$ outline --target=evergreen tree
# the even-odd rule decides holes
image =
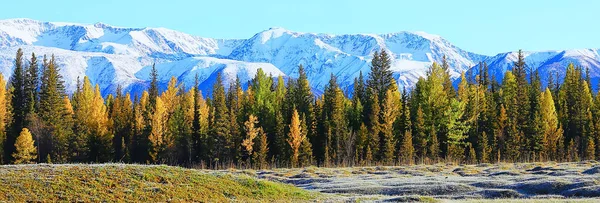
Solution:
[[[414,164],[414,160],[415,152],[413,144],[413,139],[412,135],[411,130],[406,130],[403,137],[401,146],[399,152],[399,159],[401,163],[407,164],[411,165]]]
[[[300,145],[299,151],[299,155],[298,159],[299,165],[303,167],[311,165],[313,163],[313,159],[312,146],[308,137],[308,128],[305,122],[301,120],[301,129],[302,137],[306,137],[302,141]]]
[[[489,143],[488,139],[489,139],[485,131],[483,131],[480,136],[478,145],[479,145],[480,152],[479,153],[479,161],[482,163],[489,163],[492,150],[488,143]]]
[[[210,134],[208,139],[207,145],[212,147],[210,151],[211,157],[210,155],[211,161],[217,162],[221,160],[225,160],[229,158],[229,154],[227,154],[230,150],[227,143],[229,139],[229,129],[228,125],[229,123],[228,112],[225,100],[225,90],[223,86],[222,75],[218,73],[215,84],[213,86],[212,101],[212,123],[208,126],[210,126]]]
[[[64,99],[66,96],[64,82],[61,75],[59,73],[58,68],[55,62],[54,56],[52,56],[50,60],[44,63],[44,71],[42,75],[42,81],[40,86],[39,101],[39,115],[44,124],[45,128],[40,133],[44,141],[45,147],[41,147],[39,152],[41,157],[47,157],[48,154],[52,152],[55,162],[65,162],[70,157],[67,153],[68,143],[68,139],[72,136],[71,123],[72,114],[68,110]]]
[[[421,107],[419,107],[416,113],[416,118],[415,122],[414,131],[416,136],[413,138],[415,141],[416,151],[415,149],[417,156],[422,160],[426,157],[428,153],[427,149],[428,149],[427,129],[426,130],[425,124],[424,115]]]
[[[311,89],[309,81],[303,66],[299,64],[298,71],[298,78],[296,84],[296,89],[294,97],[296,101],[295,100],[294,104],[300,113],[298,114],[304,118],[310,118],[310,113],[311,105],[314,99]]]
[[[159,95],[158,82],[158,73],[154,63],[152,65],[150,76],[151,80],[149,90],[148,88],[149,98],[149,105],[150,107],[154,107],[156,104],[156,100]]]
[[[367,145],[366,156],[365,160],[369,165],[373,160],[373,156],[379,154],[380,139],[379,135],[381,131],[381,126],[379,118],[379,105],[378,101],[379,101],[377,94],[373,94],[371,97],[372,106],[372,110],[369,116],[370,125],[369,133],[367,139]]]
[[[112,122],[114,138],[113,139],[114,156],[113,161],[122,161],[128,156],[127,151],[128,147],[126,142],[131,139],[133,131],[133,105],[129,94],[123,95],[121,87],[119,86],[116,91],[117,95],[114,101],[112,106],[112,110],[110,116]]]
[[[11,95],[12,119],[10,130],[7,134],[6,139],[4,143],[4,152],[6,158],[11,158],[15,150],[14,144],[21,131],[25,127],[26,109],[25,102],[26,96],[24,91],[25,83],[25,71],[23,65],[23,54],[22,49],[19,48],[16,54],[15,63],[15,67],[13,71],[12,75],[9,81],[12,91]]]
[[[39,68],[37,63],[37,59],[34,52],[32,55],[29,66],[25,74],[25,85],[23,89],[25,98],[23,106],[25,106],[27,124],[33,122],[37,117],[36,113],[38,97],[39,78],[38,75]]]
[[[259,132],[258,142],[254,145],[257,145],[257,150],[255,154],[254,152],[253,158],[258,168],[265,168],[267,165],[267,157],[269,149],[268,146],[267,136],[263,129],[259,128],[258,134]]]

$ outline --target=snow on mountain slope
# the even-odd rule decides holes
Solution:
[[[38,46],[53,47],[69,50],[139,56],[149,56],[154,58],[179,59],[191,56],[204,55],[229,55],[232,49],[243,40],[223,40],[199,37],[164,28],[123,28],[115,27],[101,23],[90,25],[70,23],[59,23],[43,22],[27,19],[0,20],[0,46],[7,46],[36,45]]]
[[[201,87],[200,89],[205,93],[211,93],[213,83],[216,79],[217,73],[222,73],[225,87],[229,87],[229,83],[235,81],[236,77],[244,84],[251,80],[256,74],[260,67],[265,73],[274,77],[280,76],[284,76],[286,75],[270,63],[253,63],[224,59],[219,59],[211,57],[191,57],[178,61],[163,63],[156,65],[156,68],[159,76],[159,80],[163,81],[162,88],[166,87],[167,83],[164,81],[169,81],[171,77],[174,77],[183,84],[189,86],[194,84],[196,75],[198,75]],[[135,74],[137,78],[148,81],[150,78],[151,66],[146,66]]]
[[[546,85],[549,77],[551,74],[556,80],[556,74],[560,75],[558,80],[562,81],[567,67],[570,63],[585,68],[589,68],[590,72],[590,76],[594,85],[600,78],[600,50],[596,49],[575,49],[573,50],[550,51],[532,52],[524,52],[525,61],[529,72],[537,70],[539,73],[542,80],[542,84]],[[513,63],[517,60],[518,52],[510,52],[506,53],[502,53],[484,60],[488,65],[490,75],[501,81],[502,81],[505,72],[512,69]],[[470,69],[466,74],[472,77],[479,74],[479,66],[477,65]]]
[[[95,83],[99,84],[103,92],[113,90],[113,84],[118,84],[127,86],[140,80],[133,76],[144,64],[138,57],[100,53],[71,51],[57,48],[36,46],[20,46],[23,50],[25,59],[29,60],[32,52],[35,52],[40,65],[44,55],[50,56],[54,54],[62,76],[65,81],[66,88],[70,92],[75,89],[77,78],[83,79],[86,75]],[[6,77],[10,76],[14,67],[14,58],[18,47],[2,47],[0,50],[0,71]]]
[[[329,79],[330,74],[337,76],[341,86],[350,86],[354,78],[358,76],[361,70],[365,76],[370,70],[369,66],[373,52],[384,49],[389,52],[393,61],[393,69],[400,85],[411,85],[415,83],[417,78],[425,75],[426,67],[435,61],[440,62],[443,55],[448,56],[448,61],[452,67],[451,73],[454,78],[458,77],[461,71],[465,71],[476,63],[473,63],[486,57],[484,56],[464,51],[454,46],[439,36],[418,32],[404,32],[379,35],[369,34],[335,35],[307,33],[294,32],[280,28],[272,28],[255,35],[233,50],[229,58],[245,61],[268,62],[278,67],[286,74],[293,77],[297,76],[297,66],[302,63],[306,68],[308,77],[312,85],[322,89]]]
[[[354,79],[361,72],[366,76],[370,70],[371,55],[376,51],[384,49],[391,55],[393,74],[400,86],[412,86],[420,77],[425,76],[428,67],[434,62],[440,62],[443,56],[447,56],[452,77],[457,79],[462,71],[467,71],[470,76],[477,74],[479,61],[486,61],[490,67],[491,74],[501,80],[505,71],[510,69],[517,53],[503,53],[490,57],[462,50],[439,36],[421,32],[402,32],[387,34],[349,34],[337,35],[295,32],[281,28],[272,28],[258,33],[248,39],[216,39],[200,37],[164,28],[122,28],[101,23],[89,24],[46,22],[27,19],[0,20],[0,72],[6,76],[11,75],[16,49],[21,46],[27,56],[34,52],[39,56],[55,54],[68,87],[72,91],[78,77],[89,76],[92,82],[99,84],[104,94],[110,93],[119,85],[136,93],[147,87],[149,71],[152,64],[156,63],[159,70],[161,88],[165,86],[172,75],[188,86],[192,85],[195,73],[200,74],[202,90],[209,91],[218,71],[224,74],[226,83],[230,82],[237,76],[245,83],[254,76],[258,67],[275,76],[284,75],[294,78],[298,76],[297,68],[300,63],[304,66],[313,89],[317,92],[321,91],[327,83],[331,75],[336,76],[341,87],[350,89]],[[526,52],[526,61],[529,66],[540,71],[544,77],[553,72],[562,73],[568,63],[589,67],[594,82],[600,77],[600,64],[599,49],[582,49],[581,50]]]

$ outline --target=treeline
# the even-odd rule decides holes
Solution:
[[[247,90],[242,89],[242,81],[236,80],[226,88],[219,74],[214,84],[211,98],[202,98],[197,77],[193,87],[187,89],[173,77],[164,91],[159,92],[156,69],[152,67],[150,87],[140,95],[124,94],[120,87],[115,93],[102,98],[98,85],[93,86],[87,77],[77,84],[77,89],[71,96],[67,95],[54,58],[45,58],[39,66],[34,53],[27,64],[20,49],[16,55],[14,72],[8,83],[0,76],[0,84],[8,84],[0,90],[0,130],[4,163],[50,162],[59,163],[84,162],[166,163],[176,165],[212,167],[225,166],[254,167],[297,167],[310,165],[337,166],[384,164],[405,164],[443,162],[466,163],[536,161],[572,161],[584,159],[595,159],[600,150],[596,143],[600,141],[600,97],[592,93],[589,72],[569,64],[563,82],[559,83],[558,76],[547,78],[548,84],[543,84],[537,71],[528,71],[521,52],[511,71],[507,71],[501,83],[490,77],[486,63],[480,64],[479,75],[468,79],[463,72],[458,88],[453,88],[447,60],[431,65],[425,78],[421,78],[410,91],[398,88],[390,70],[391,60],[385,51],[374,52],[370,73],[364,78],[362,73],[355,80],[350,96],[339,87],[333,74],[322,96],[314,97],[303,67],[299,66],[297,79],[274,78],[260,70],[249,83]]]

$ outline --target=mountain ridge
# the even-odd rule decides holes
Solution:
[[[477,74],[477,64],[481,61],[486,61],[499,80],[514,60],[514,52],[502,53],[492,56],[483,55],[461,49],[440,36],[419,31],[415,32],[407,31],[383,34],[329,34],[291,31],[280,27],[273,27],[255,34],[246,39],[221,39],[201,37],[166,28],[136,28],[118,27],[102,23],[87,24],[60,22],[46,22],[21,18],[0,20],[0,72],[8,77],[11,73],[16,47],[24,48],[26,55],[35,52],[38,56],[54,54],[57,58],[69,90],[73,91],[76,79],[87,75],[94,83],[99,84],[104,95],[114,91],[119,84],[127,91],[139,91],[147,86],[148,78],[144,74],[155,62],[159,70],[161,86],[165,86],[171,75],[190,86],[195,74],[202,74],[201,89],[207,93],[211,88],[210,78],[218,72],[227,72],[227,80],[231,80],[237,76],[244,80],[252,79],[258,68],[262,68],[275,77],[280,75],[294,78],[298,76],[297,66],[303,64],[313,89],[322,90],[329,80],[330,74],[336,76],[343,89],[351,87],[353,80],[361,72],[366,76],[370,71],[369,67],[372,53],[384,49],[390,54],[394,76],[400,86],[410,87],[421,77],[425,76],[428,67],[434,62],[440,62],[445,55],[450,65],[450,74],[453,79],[459,78],[461,71],[471,75]],[[600,78],[600,58],[598,49],[579,49],[536,52],[529,52],[526,59],[537,70],[548,72],[553,71],[561,71],[561,66],[569,62],[590,67],[593,80]]]

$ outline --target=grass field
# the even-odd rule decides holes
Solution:
[[[0,202],[6,201],[11,202],[40,201],[53,202],[57,201],[110,202],[120,201],[151,202],[164,202],[168,201],[183,202],[229,202],[233,201],[246,202],[294,202],[313,201],[323,196],[316,192],[312,192],[286,184],[261,180],[241,174],[235,175],[225,173],[211,172],[167,166],[155,166],[112,164],[91,165],[75,164],[73,165],[14,165],[0,166]]]
[[[281,168],[265,170],[238,169],[216,170],[200,170],[158,165],[100,164],[96,165],[77,164],[57,165],[12,165],[0,166],[0,202],[53,201],[112,202],[274,202],[369,202],[375,201],[408,202],[535,202],[600,202],[600,163],[593,161],[565,163],[544,162],[538,163],[460,165],[444,164],[404,166],[352,167],[328,168],[313,167],[299,168]]]

